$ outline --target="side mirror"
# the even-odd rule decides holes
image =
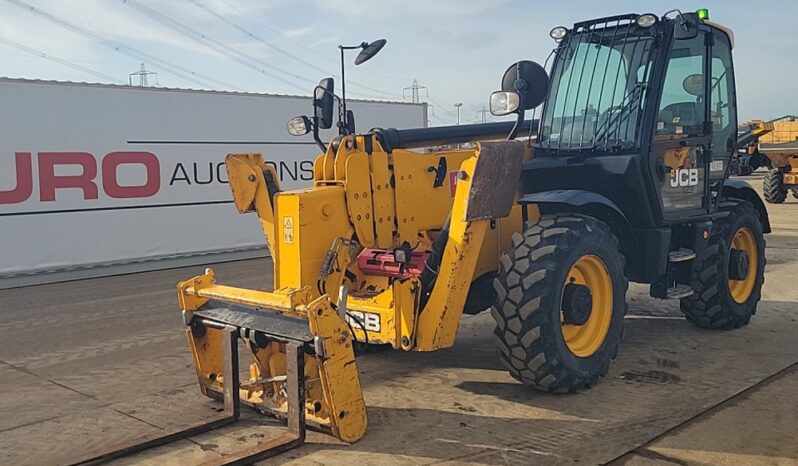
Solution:
[[[506,70],[502,78],[501,91],[494,92],[490,99],[490,108],[493,115],[501,116],[513,113],[517,114],[516,122],[506,139],[511,140],[516,137],[523,123],[525,111],[536,107],[543,103],[548,89],[549,78],[544,68],[536,62],[525,60],[515,63]]]
[[[355,65],[359,65],[367,61],[375,56],[385,45],[387,41],[384,39],[379,39],[369,43],[363,43],[361,53],[360,51],[355,60]]]
[[[683,89],[690,95],[698,97],[704,95],[704,80],[702,75],[698,73],[692,74],[684,78],[683,83]]]
[[[314,114],[319,118],[318,123],[319,129],[328,129],[332,127],[333,123],[334,91],[334,78],[323,78],[315,89],[313,98]]]
[[[698,29],[700,21],[696,13],[678,13],[674,22],[674,39],[679,40],[690,39],[695,38],[698,34]]]
[[[530,110],[540,105],[545,99],[549,80],[548,75],[544,68],[539,64],[533,61],[524,60],[516,63],[509,67],[505,72],[502,78],[501,90],[507,92],[514,92],[520,97],[519,110]]]

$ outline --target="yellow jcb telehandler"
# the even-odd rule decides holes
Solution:
[[[213,424],[144,443],[146,447],[237,419],[239,402],[288,422],[286,435],[217,461],[221,463],[248,463],[303,444],[306,425],[353,443],[366,433],[367,417],[356,363],[355,344],[384,344],[403,351],[427,352],[453,346],[461,316],[491,307],[499,357],[514,378],[535,388],[553,392],[578,392],[596,383],[616,356],[623,331],[628,281],[648,283],[652,297],[680,299],[686,318],[706,328],[727,329],[744,326],[755,313],[764,277],[765,254],[763,234],[771,231],[767,213],[757,193],[742,181],[729,179],[729,162],[736,147],[737,127],[731,31],[709,21],[705,10],[685,14],[675,10],[662,15],[629,14],[590,20],[550,31],[555,44],[548,72],[535,62],[521,61],[507,69],[500,90],[490,95],[491,111],[497,115],[516,114],[516,122],[400,130],[380,128],[357,134],[343,94],[338,107],[338,137],[324,145],[318,131],[333,126],[334,84],[328,77],[314,90],[313,117],[297,117],[288,122],[291,134],[313,134],[323,153],[315,159],[313,187],[283,192],[276,173],[259,154],[231,154],[225,159],[234,201],[240,213],[253,213],[259,217],[274,264],[274,292],[222,286],[212,270],[178,284],[179,304],[202,393],[225,401],[225,417]],[[473,149],[420,153],[411,149],[477,140]],[[252,359],[247,381],[238,381],[238,340]],[[370,59],[385,43],[361,44],[357,64]],[[544,105],[540,120],[524,120],[525,111]],[[106,459],[142,445],[102,453],[91,459]]]

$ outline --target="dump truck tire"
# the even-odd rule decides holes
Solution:
[[[626,296],[628,281],[624,275],[625,259],[618,249],[618,241],[606,224],[594,218],[577,214],[543,215],[537,221],[529,222],[524,232],[513,234],[513,249],[502,257],[499,274],[494,283],[498,298],[491,311],[496,323],[495,333],[501,360],[515,379],[540,390],[562,393],[579,391],[595,384],[600,376],[606,375],[611,360],[616,357],[623,330],[623,320],[627,309]]]
[[[753,171],[756,171],[758,168],[763,167],[770,169],[772,168],[772,164],[767,156],[759,152],[755,152],[757,153],[752,154],[749,160],[749,164]]]
[[[778,169],[769,169],[765,175],[763,182],[763,191],[765,200],[770,203],[783,203],[786,199],[787,190],[783,183],[783,173]]]
[[[731,214],[716,221],[705,249],[696,260],[691,276],[691,285],[695,291],[693,295],[681,299],[680,306],[687,319],[704,328],[717,329],[727,329],[738,328],[747,324],[755,313],[761,296],[761,290],[764,280],[765,254],[765,243],[760,221],[753,205],[746,201],[739,200],[726,205],[721,208]],[[743,280],[732,280],[733,273],[730,263],[734,264],[739,257],[737,251],[745,251],[748,260],[747,273]]]

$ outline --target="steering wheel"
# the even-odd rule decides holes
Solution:
[[[622,105],[618,105],[614,106],[611,106],[606,109],[600,116],[600,118],[608,118],[612,114],[621,111],[623,107]]]

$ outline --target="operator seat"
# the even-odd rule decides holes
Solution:
[[[659,120],[665,124],[666,133],[674,133],[676,126],[689,127],[697,130],[703,118],[700,117],[698,107],[696,102],[680,102],[669,104],[660,111]]]

